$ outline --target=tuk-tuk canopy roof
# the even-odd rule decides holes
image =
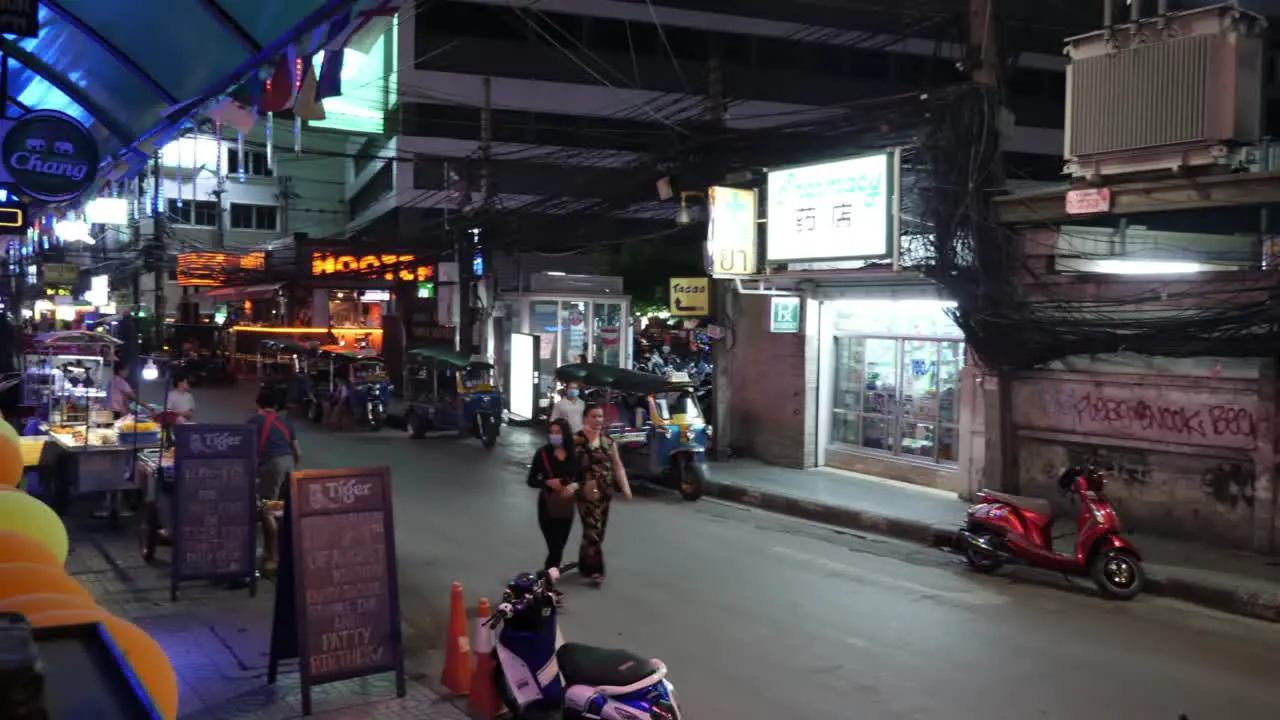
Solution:
[[[67,346],[116,346],[122,344],[120,340],[100,332],[84,331],[58,331],[41,334],[34,339],[35,345],[40,346],[44,345]]]
[[[62,111],[84,124],[98,141],[103,167],[125,166],[129,175],[145,165],[152,152],[167,141],[191,115],[222,94],[284,57],[289,46],[340,18],[402,4],[383,0],[217,0],[38,0],[38,37],[0,36],[0,50],[10,61],[7,78],[8,102],[23,112],[33,109]]]
[[[424,347],[411,350],[408,354],[411,360],[418,362],[437,361],[458,368],[472,367],[483,368],[492,368],[494,364],[484,361],[473,360],[471,356],[465,353],[447,348],[439,347]]]
[[[292,340],[284,339],[262,340],[261,347],[265,350],[276,352],[310,353],[310,348],[303,344]]]
[[[646,394],[686,389],[693,386],[688,382],[673,382],[664,376],[593,363],[577,363],[558,367],[555,376],[562,382],[577,382],[590,387],[603,387],[621,392]]]

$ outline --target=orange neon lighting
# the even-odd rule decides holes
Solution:
[[[188,252],[178,254],[177,259],[178,282],[180,286],[197,287],[220,287],[225,285],[230,274],[239,271],[265,270],[265,252],[254,252],[243,256],[221,252]]]
[[[380,328],[347,328],[337,327],[333,328],[315,327],[268,327],[246,326],[237,326],[232,328],[233,331],[240,331],[261,333],[282,334],[325,333],[332,332],[336,334],[381,334],[384,330]]]
[[[435,278],[435,267],[431,264],[422,264],[414,254],[373,254],[361,256],[349,255],[338,255],[322,251],[317,251],[312,253],[312,276],[347,274],[370,279],[380,278],[389,281],[399,280],[411,282],[425,282]]]

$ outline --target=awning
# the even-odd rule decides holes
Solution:
[[[208,298],[224,301],[247,300],[258,300],[271,299],[284,284],[282,281],[277,283],[242,286],[223,287],[211,291],[207,294]]]
[[[403,4],[396,0],[128,0],[38,0],[39,31],[37,37],[0,37],[0,52],[10,61],[7,77],[8,103],[19,110],[54,110],[64,112],[85,124],[98,141],[104,168],[145,162],[156,143],[205,104],[305,46],[311,51],[332,34],[334,28],[358,26],[367,16],[391,14]]]

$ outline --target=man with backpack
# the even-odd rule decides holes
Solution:
[[[300,461],[300,449],[292,421],[276,413],[276,397],[268,390],[262,390],[257,397],[257,413],[245,422],[253,429],[257,442],[259,473],[258,480],[259,496],[264,501],[279,500],[281,488]],[[279,554],[278,527],[274,516],[265,509],[262,516],[264,532],[264,574],[273,573],[278,567]]]

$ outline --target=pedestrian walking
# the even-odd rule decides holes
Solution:
[[[257,413],[246,421],[256,436],[258,445],[258,494],[262,501],[274,501],[279,499],[282,485],[300,462],[300,449],[291,419],[279,417],[276,412],[276,399],[271,391],[264,389],[257,396]],[[278,527],[274,516],[264,508],[261,514],[264,539],[264,574],[274,573],[278,567],[279,555]]]
[[[577,383],[570,382],[564,390],[564,397],[554,404],[550,418],[552,422],[559,419],[567,420],[574,433],[580,432],[583,428],[584,411],[586,406],[580,396],[581,391]]]
[[[616,443],[604,434],[604,407],[597,404],[590,404],[585,407],[583,429],[574,436],[574,459],[580,486],[577,492],[579,514],[583,527],[579,555],[579,570],[596,588],[601,585],[606,574],[602,548],[613,494],[617,491],[630,501],[632,492]]]
[[[573,434],[566,420],[560,419],[552,421],[548,429],[547,443],[536,452],[531,464],[527,482],[530,487],[539,490],[537,509],[538,524],[545,541],[547,552],[543,567],[547,569],[560,566],[563,562],[563,553],[572,530],[575,512],[576,495],[579,485],[574,479],[576,475],[573,459]],[[563,596],[555,590],[558,602]]]

